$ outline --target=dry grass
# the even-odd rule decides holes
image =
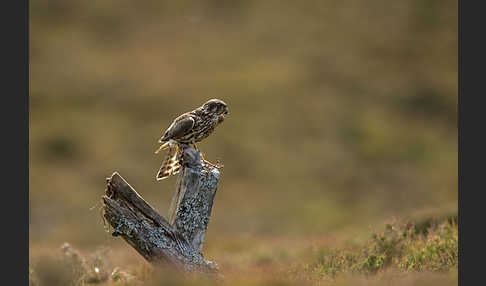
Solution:
[[[129,257],[121,257],[119,253],[126,253],[128,247],[116,249],[101,249],[88,255],[82,253],[65,244],[54,254],[41,256],[33,262],[31,267],[32,281],[40,285],[83,285],[95,283],[101,285],[272,285],[319,285],[323,284],[350,285],[372,283],[380,285],[418,283],[439,283],[452,284],[457,277],[458,249],[457,215],[444,220],[438,220],[424,229],[421,223],[401,222],[396,221],[385,225],[384,231],[372,233],[371,237],[363,244],[352,245],[329,240],[307,240],[303,239],[285,240],[280,239],[252,241],[232,241],[219,248],[218,261],[222,265],[220,276],[183,275],[168,269],[154,269],[148,263],[134,260],[131,265]]]

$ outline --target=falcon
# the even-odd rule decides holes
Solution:
[[[156,175],[156,181],[164,179],[179,172],[181,167],[179,159],[180,152],[178,144],[184,144],[193,145],[196,150],[198,150],[196,143],[201,141],[209,136],[214,130],[216,126],[223,122],[224,116],[229,113],[226,103],[218,99],[211,99],[199,107],[189,112],[183,114],[177,117],[168,128],[158,142],[163,144],[155,151],[156,154],[163,150],[168,149],[166,158]],[[208,164],[213,165],[205,160],[201,155],[201,159]]]

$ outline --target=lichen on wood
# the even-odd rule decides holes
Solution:
[[[199,152],[188,146],[180,146],[183,153],[183,164],[177,183],[176,190],[169,213],[169,219],[171,223],[159,214],[116,172],[107,180],[107,186],[103,201],[104,217],[113,228],[113,236],[120,236],[151,264],[168,264],[185,271],[212,272],[217,272],[217,265],[213,262],[205,260],[201,252],[220,175],[218,168],[213,166],[202,165]]]

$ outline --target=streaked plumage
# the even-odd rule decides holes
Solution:
[[[216,126],[224,120],[224,115],[228,113],[227,105],[222,101],[218,99],[211,99],[195,110],[185,113],[176,118],[165,132],[163,136],[160,138],[159,143],[163,143],[155,153],[157,153],[168,148],[167,155],[156,176],[156,180],[161,180],[179,172],[181,167],[178,158],[178,148],[177,143],[191,144],[195,146],[195,143],[199,142],[209,136],[214,130]]]

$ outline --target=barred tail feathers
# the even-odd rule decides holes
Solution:
[[[158,172],[157,171],[156,180],[158,181],[162,180],[172,175],[177,174],[180,170],[181,166],[177,157],[178,155],[178,148],[176,147],[170,147],[168,151],[167,155]]]

